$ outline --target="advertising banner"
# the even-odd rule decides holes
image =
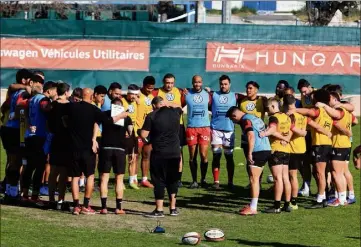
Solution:
[[[30,39],[2,38],[0,46],[1,51],[1,68],[26,68],[30,69],[35,68],[62,70],[122,70],[145,71],[149,71],[150,43],[147,41],[113,41],[91,40],[61,40],[39,39]]]
[[[303,45],[289,45],[267,44],[235,44],[208,42],[206,56],[206,71],[211,72],[215,71],[230,72],[263,73],[292,74],[323,74],[327,75],[331,74],[344,75],[360,75],[360,47],[354,46],[325,46]]]

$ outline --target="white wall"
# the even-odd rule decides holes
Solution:
[[[298,10],[305,6],[306,3],[303,1],[277,1],[276,6],[276,11],[284,11],[289,12],[293,10]]]
[[[222,10],[222,1],[212,1],[212,9],[221,10]],[[241,8],[243,5],[243,1],[232,1],[231,3],[231,7],[233,8],[238,7],[236,8]]]

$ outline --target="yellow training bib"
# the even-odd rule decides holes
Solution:
[[[179,104],[181,107],[181,97],[182,97],[181,93],[178,88],[174,87],[173,87],[171,91],[169,92],[164,91],[161,87],[158,92],[158,96],[161,96],[162,98],[167,100],[172,103]],[[180,120],[180,124],[182,125],[184,124],[183,117],[183,115]]]
[[[141,129],[144,123],[146,117],[149,113],[153,111],[152,104],[151,105],[152,99],[155,97],[151,94],[150,94],[147,96],[142,93],[140,93],[139,98],[139,103],[137,106],[136,124],[135,128],[137,129]]]
[[[239,107],[241,111],[250,114],[255,115],[255,116],[260,118],[263,120],[265,115],[265,111],[262,97],[256,96],[258,97],[254,100],[250,100],[247,98],[242,99],[240,104]]]
[[[281,133],[283,136],[287,136],[289,134],[291,126],[291,120],[285,113],[281,113],[279,112],[275,114],[274,113],[273,117],[277,118],[278,122],[277,127],[277,132]],[[270,136],[269,139],[270,139],[272,152],[276,152],[277,151],[279,152],[290,153],[290,144],[285,145],[285,146],[281,144],[282,141],[277,138]]]
[[[324,128],[329,131],[331,131],[332,127],[333,120],[332,119],[323,108],[319,108],[320,114],[319,112],[319,116],[315,119],[314,120],[315,122]],[[332,140],[327,136],[323,134],[318,132],[313,128],[311,130],[312,141],[312,145],[316,146],[323,145],[332,145]]]
[[[332,146],[335,148],[349,148],[352,146],[351,145],[350,137],[347,136],[340,132],[337,128],[333,127],[332,130]],[[343,110],[344,114],[343,118],[339,120],[338,119],[338,124],[339,124],[343,127],[351,131],[352,121],[352,117],[351,113],[344,109],[344,108],[340,108]]]
[[[305,137],[300,136],[296,136],[294,133],[290,141],[290,149],[291,153],[297,154],[301,154],[306,152],[306,144]],[[293,113],[295,114],[291,115],[291,118],[294,118],[295,124],[295,128],[301,129],[302,130],[306,130],[307,124],[307,117],[304,116],[298,113]]]

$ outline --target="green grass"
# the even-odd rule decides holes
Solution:
[[[307,210],[302,208],[289,214],[271,215],[262,214],[252,217],[243,217],[236,214],[240,207],[249,202],[248,192],[242,187],[248,184],[242,150],[235,150],[236,169],[235,178],[236,189],[233,193],[225,190],[217,192],[202,189],[192,190],[185,188],[179,189],[178,204],[181,213],[179,217],[166,217],[160,221],[167,234],[150,234],[146,228],[155,228],[157,221],[142,217],[141,213],[153,210],[153,192],[147,188],[136,191],[129,189],[125,190],[125,200],[124,207],[130,211],[126,216],[105,215],[79,216],[74,216],[70,214],[29,208],[23,208],[1,205],[1,246],[93,246],[97,247],[102,246],[179,246],[182,235],[191,231],[196,231],[203,234],[206,229],[215,227],[224,230],[227,239],[223,242],[217,243],[201,242],[201,246],[279,246],[283,247],[330,246],[360,246],[360,203],[342,208],[328,208],[321,210]],[[272,193],[267,191],[270,185],[264,182],[259,207],[260,210],[272,204]],[[350,168],[354,176],[355,192],[360,200],[360,174],[350,163]],[[185,164],[183,180],[187,186],[190,181],[190,173],[188,165],[187,152],[185,152]],[[360,125],[354,127],[354,147],[360,143]],[[222,160],[221,183],[226,183],[226,172],[224,160]],[[5,154],[1,149],[1,178],[4,174]],[[99,196],[96,192],[93,197],[92,204],[100,206]],[[108,190],[111,196],[109,206],[115,208],[113,190]],[[311,202],[311,198],[299,200],[301,207]],[[237,127],[237,138],[236,143],[240,144],[240,132]],[[207,180],[212,182],[212,173],[209,169]],[[269,172],[268,166],[265,170],[264,181]],[[312,191],[316,190],[314,181],[312,181]],[[211,162],[211,153],[208,158]]]

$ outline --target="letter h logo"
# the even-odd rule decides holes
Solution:
[[[227,58],[234,59],[234,63],[240,63],[242,62],[245,49],[240,47],[237,49],[225,49],[224,46],[218,46],[216,50],[216,53],[214,58],[213,61],[218,63],[220,62],[222,58]]]

